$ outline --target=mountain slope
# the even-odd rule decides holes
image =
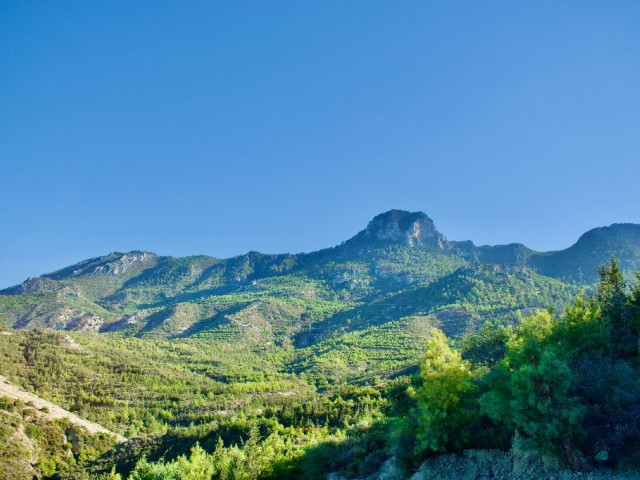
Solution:
[[[472,242],[449,241],[436,228],[434,222],[424,213],[393,210],[376,216],[366,228],[339,246],[305,254],[266,255],[254,252],[228,259],[199,256],[180,258],[164,257],[148,252],[115,253],[87,260],[0,291],[0,324],[17,328],[40,326],[54,329],[117,332],[131,336],[172,338],[196,335],[218,341],[241,342],[253,345],[273,343],[307,347],[326,338],[415,315],[431,315],[441,311],[455,311],[478,324],[490,317],[511,316],[519,310],[564,305],[578,290],[578,286],[588,286],[596,280],[596,267],[616,254],[626,272],[640,267],[640,225],[618,224],[586,232],[575,245],[559,252],[536,252],[520,244],[476,247]],[[440,314],[442,327],[453,335],[470,326],[447,320],[447,314]],[[392,300],[398,304],[396,311],[385,307]]]
[[[531,266],[543,274],[566,281],[577,283],[593,283],[597,278],[597,267],[604,262],[609,261],[612,256],[616,257],[627,274],[640,268],[640,225],[632,224],[614,224],[608,227],[595,228],[582,235],[575,244],[565,250],[537,255],[531,259]]]
[[[108,430],[100,425],[83,419],[72,413],[52,403],[22,389],[8,382],[4,377],[0,375],[0,397],[9,398],[27,404],[41,411],[43,416],[50,420],[57,419],[66,419],[72,424],[82,427],[91,434],[97,434],[101,433],[113,436],[120,442],[126,441],[126,438]]]

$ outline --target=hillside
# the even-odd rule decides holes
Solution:
[[[1,291],[0,299],[0,353],[6,361],[2,374],[15,390],[41,399],[131,440],[117,448],[89,439],[86,453],[55,464],[65,453],[64,436],[52,448],[12,449],[0,454],[0,459],[32,458],[42,472],[105,474],[114,466],[127,475],[145,454],[152,462],[199,454],[195,444],[247,469],[257,461],[265,478],[296,478],[320,461],[324,468],[363,477],[373,474],[390,453],[386,446],[389,426],[384,419],[407,415],[420,358],[438,330],[459,341],[468,356],[481,363],[504,356],[505,326],[518,324],[522,316],[549,309],[560,313],[583,288],[595,292],[596,267],[616,255],[627,278],[640,264],[640,226],[616,225],[588,232],[574,245],[560,252],[536,252],[522,245],[484,246],[446,240],[427,215],[394,210],[377,216],[358,235],[335,247],[305,254],[266,255],[254,252],[228,259],[199,256],[173,258],[140,251],[118,253],[87,260]],[[7,411],[13,416],[6,434],[13,439],[36,417],[12,399]],[[36,420],[56,438],[67,430],[41,412]],[[23,462],[19,464],[25,476],[37,471]],[[282,458],[271,465],[270,452],[277,452]],[[321,456],[336,451],[336,460]]]
[[[628,272],[640,266],[640,226],[619,224],[586,232],[573,246],[559,252],[536,252],[520,244],[476,247],[472,242],[449,241],[437,230],[433,221],[425,213],[394,210],[376,216],[365,229],[339,246],[307,254],[266,255],[254,252],[228,259],[196,256],[182,258],[164,257],[148,252],[115,253],[87,260],[0,291],[0,324],[14,328],[39,326],[63,330],[113,332],[142,337],[171,338],[205,335],[220,340],[240,340],[255,344],[291,342],[305,346],[342,331],[366,328],[375,324],[417,314],[435,314],[442,310],[441,320],[453,309],[477,322],[500,315],[510,316],[518,310],[563,305],[581,288],[590,286],[596,279],[595,268],[613,255],[620,259],[623,269]],[[508,302],[501,298],[499,309],[492,299],[487,286],[504,282],[511,274]],[[468,325],[463,323],[443,327],[453,334],[461,333]],[[369,306],[384,305],[374,316],[363,317]],[[466,279],[467,287],[459,285],[462,276]]]
[[[486,321],[514,322],[521,313],[552,307],[559,312],[582,288],[590,289],[597,277],[596,267],[616,254],[627,274],[640,265],[640,225],[616,225],[586,232],[573,247],[557,252],[536,252],[520,244],[476,247],[472,242],[448,241],[425,213],[394,210],[375,216],[366,228],[339,246],[305,254],[268,255],[255,252],[227,259],[198,256],[175,258],[139,251],[116,253],[87,260],[0,291],[0,324],[15,329],[41,327],[57,330],[94,332],[111,336],[163,340],[188,339],[232,347],[252,355],[268,351],[285,357],[278,361],[282,372],[308,375],[310,383],[327,384],[378,373],[388,375],[413,365],[434,325],[453,337],[478,328]]]
[[[87,421],[68,411],[52,403],[13,385],[0,375],[0,397],[3,397],[27,404],[39,410],[48,420],[59,419],[66,419],[72,424],[84,428],[89,434],[105,434],[114,436],[118,441],[123,442],[127,439],[114,433],[95,423]]]
[[[74,471],[110,449],[117,443],[127,440],[98,425],[84,419],[7,381],[4,377],[0,376],[0,463],[0,478],[12,478],[18,480],[28,480],[57,472]]]

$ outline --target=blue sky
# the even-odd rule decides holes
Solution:
[[[467,1],[276,1],[272,2],[188,1],[31,2],[4,0],[0,8],[0,288],[95,255],[138,248],[176,256],[203,253],[223,258],[248,251],[299,252],[335,245],[355,234],[376,214],[392,208],[425,211],[448,238],[486,244],[520,242],[541,250],[569,247],[586,229],[616,222],[640,222],[640,2],[634,1]]]

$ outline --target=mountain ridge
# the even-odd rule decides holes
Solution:
[[[311,252],[266,254],[258,251],[252,251],[222,259],[207,255],[194,255],[183,257],[164,256],[151,251],[135,250],[124,252],[115,251],[105,255],[86,259],[69,266],[35,277],[30,277],[23,282],[0,290],[0,294],[22,293],[29,289],[28,283],[34,284],[34,279],[47,279],[56,280],[88,274],[103,272],[116,274],[123,273],[137,263],[151,262],[163,259],[204,259],[212,264],[225,261],[240,261],[252,257],[275,258],[305,256],[314,256],[348,247],[374,247],[381,244],[392,245],[398,244],[413,247],[424,247],[442,250],[447,248],[458,249],[465,254],[476,257],[480,263],[523,264],[529,257],[541,255],[546,256],[562,254],[568,250],[577,248],[583,243],[610,239],[606,236],[612,234],[619,238],[622,230],[634,236],[636,241],[640,241],[640,224],[628,223],[613,223],[609,226],[595,227],[580,235],[576,242],[563,250],[537,251],[521,243],[515,243],[491,245],[477,245],[471,240],[448,240],[436,227],[432,219],[422,211],[412,212],[397,209],[393,209],[375,216],[365,228],[349,239],[338,245]],[[91,267],[94,271],[88,272]]]
[[[433,220],[424,213],[390,210],[374,217],[365,228],[340,245],[313,252],[297,254],[264,254],[255,251],[225,259],[201,255],[182,257],[163,256],[144,251],[118,252],[85,260],[0,291],[0,325],[16,328],[41,327],[66,330],[85,330],[145,337],[176,338],[193,335],[254,345],[279,344],[308,349],[356,331],[373,336],[382,325],[405,325],[404,317],[422,318],[425,325],[437,322],[453,336],[493,318],[514,319],[519,312],[537,308],[562,308],[583,288],[590,288],[597,278],[596,268],[615,254],[627,274],[640,267],[640,224],[616,224],[587,231],[568,249],[540,253],[521,244],[477,246],[471,241],[451,241],[438,231]],[[412,320],[412,328],[421,323]]]

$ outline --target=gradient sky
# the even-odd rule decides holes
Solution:
[[[3,0],[0,9],[0,288],[102,253],[140,249],[178,256],[203,253],[223,258],[253,250],[269,253],[309,251],[340,243],[362,229],[374,215],[392,208],[425,211],[448,238],[486,244],[520,242],[541,250],[566,248],[588,229],[617,222],[640,222],[640,3],[636,1],[341,1],[91,1],[38,2]]]

